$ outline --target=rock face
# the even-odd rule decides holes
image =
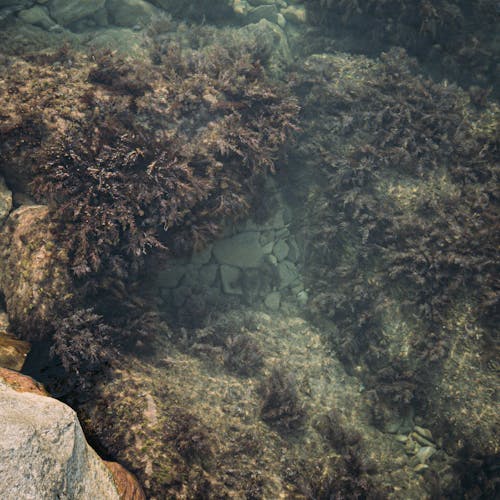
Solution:
[[[111,474],[103,462],[87,443],[75,412],[66,405],[54,399],[38,394],[15,391],[0,375],[0,419],[2,423],[0,427],[0,478],[0,497],[5,500],[49,498],[71,499],[80,498],[119,499],[120,497]]]

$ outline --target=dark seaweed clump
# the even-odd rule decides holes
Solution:
[[[335,58],[310,57],[298,89],[306,101],[305,120],[310,124],[309,141],[299,154],[307,162],[313,157],[321,166],[317,175],[321,186],[311,198],[312,229],[310,278],[314,295],[311,302],[311,313],[332,321],[332,337],[343,360],[352,367],[363,359],[372,372],[377,372],[377,391],[401,408],[412,402],[415,387],[422,384],[435,366],[446,357],[454,332],[447,329],[446,321],[455,305],[463,301],[473,304],[474,317],[491,333],[483,338],[484,351],[499,350],[494,327],[499,323],[499,219],[498,112],[494,106],[483,112],[472,104],[467,94],[452,85],[435,83],[417,74],[415,65],[400,49],[383,55],[378,64],[366,63],[348,76]],[[392,305],[398,303],[420,335],[413,336],[409,358],[392,358],[389,369],[382,324]],[[329,110],[319,116],[319,109]]]
[[[332,410],[327,413],[315,416],[312,423],[316,431],[321,435],[325,442],[324,459],[317,462],[313,470],[301,471],[299,489],[309,498],[332,499],[354,498],[365,499],[385,499],[392,489],[376,483],[376,466],[370,459],[360,434],[346,422],[337,410]]]
[[[212,46],[200,51],[182,48],[175,41],[152,45],[150,60],[127,59],[111,52],[95,52],[87,56],[65,48],[53,57],[31,57],[26,61],[17,59],[8,62],[17,68],[3,70],[2,152],[6,174],[17,172],[16,185],[50,206],[56,243],[66,250],[74,287],[74,302],[55,315],[54,330],[60,327],[69,309],[91,309],[120,330],[155,305],[137,294],[137,283],[148,257],[185,254],[202,247],[217,235],[223,220],[240,217],[248,211],[256,179],[273,171],[282,145],[295,127],[297,104],[285,87],[270,82],[258,59],[246,49]],[[67,351],[73,345],[77,350],[81,342],[69,343],[65,326],[54,352]]]
[[[263,401],[261,409],[261,417],[265,422],[283,432],[289,432],[298,431],[304,424],[306,416],[306,411],[304,406],[300,399],[295,378],[291,372],[288,372],[282,368],[276,367],[263,382],[260,389]]]

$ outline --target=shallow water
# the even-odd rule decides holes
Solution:
[[[52,393],[75,407],[89,440],[101,454],[123,463],[138,476],[148,498],[491,498],[498,494],[498,187],[498,2],[392,3],[265,0],[80,2],[51,0],[45,5],[14,1],[0,2],[1,60],[0,87],[2,175],[7,184],[0,198],[0,223],[14,210],[33,204],[48,204],[9,218],[0,231],[0,288],[12,335],[34,342],[23,371],[44,382]],[[13,207],[4,202],[12,192]]]

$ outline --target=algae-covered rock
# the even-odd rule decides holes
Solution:
[[[48,30],[56,25],[55,21],[49,16],[47,9],[39,5],[35,5],[29,9],[24,10],[19,12],[18,16],[25,22]]]
[[[105,0],[49,0],[48,6],[51,17],[63,26],[69,25],[83,18],[90,16],[100,10],[105,4]]]
[[[42,335],[56,313],[71,297],[69,276],[65,265],[67,260],[65,251],[57,247],[51,228],[47,207],[41,205],[23,206],[12,212],[0,232],[0,289],[4,297],[7,311],[14,331],[25,338],[35,338]]]

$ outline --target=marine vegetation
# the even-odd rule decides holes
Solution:
[[[303,426],[306,416],[306,411],[300,399],[297,389],[294,374],[287,371],[279,367],[274,367],[267,378],[263,382],[260,389],[263,401],[261,411],[261,418],[270,425],[274,426],[282,431],[297,431]]]
[[[196,51],[169,39],[149,44],[150,59],[134,60],[110,51],[94,51],[84,55],[64,45],[58,52],[16,57],[5,56],[0,81],[2,169],[17,189],[49,205],[56,245],[66,250],[75,293],[71,307],[64,306],[64,310],[75,308],[93,309],[106,320],[124,325],[148,302],[138,297],[134,285],[150,256],[169,256],[191,253],[216,237],[224,220],[242,217],[250,208],[255,180],[274,171],[282,146],[295,128],[298,106],[285,86],[270,82],[257,56],[246,47],[212,45]],[[20,327],[20,334],[35,336]],[[54,325],[66,314],[62,310]]]
[[[373,402],[373,422],[382,428],[390,428],[391,417],[401,421],[413,407],[425,408],[430,419],[432,385],[440,381],[444,368],[450,375],[449,356],[457,356],[458,344],[469,346],[485,364],[474,372],[486,388],[491,378],[486,366],[490,351],[498,353],[499,291],[499,188],[498,139],[499,107],[493,102],[477,106],[466,92],[451,84],[434,82],[418,74],[416,63],[401,50],[395,48],[376,61],[360,57],[348,60],[340,55],[309,57],[297,79],[297,91],[304,100],[304,132],[308,140],[301,141],[297,165],[309,165],[316,177],[304,197],[311,211],[304,230],[309,232],[309,264],[306,270],[312,292],[310,315],[323,325],[338,354],[352,374],[361,375]],[[484,454],[494,452],[495,432],[488,432],[488,443],[477,444]],[[468,312],[464,320],[459,309]]]
[[[336,38],[349,37],[356,38],[348,43],[364,53],[374,54],[374,51],[386,50],[390,46],[402,46],[411,54],[430,66],[435,73],[459,81],[465,86],[478,85],[488,92],[495,88],[495,79],[498,69],[499,57],[493,41],[498,28],[499,12],[496,0],[440,0],[436,1],[424,0],[390,0],[386,1],[368,0],[307,0],[308,16],[312,23],[334,28]]]

